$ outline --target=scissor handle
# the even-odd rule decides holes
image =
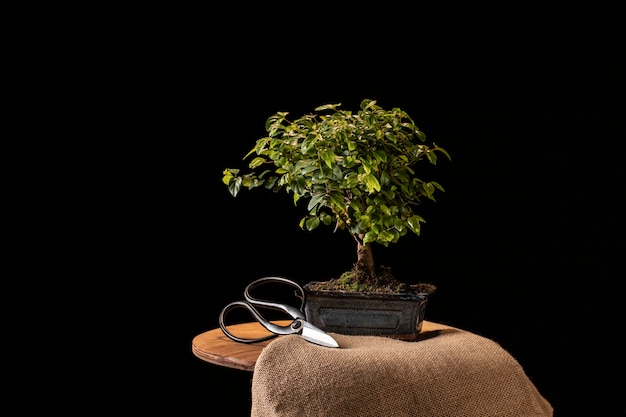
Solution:
[[[304,289],[297,283],[289,279],[280,277],[265,277],[256,280],[251,283],[245,288],[244,295],[245,300],[256,306],[261,306],[272,309],[287,312],[293,319],[305,319],[304,308],[305,302]],[[301,299],[301,303],[300,310],[288,305],[257,299],[250,295],[251,290],[263,284],[267,284],[268,283],[283,283],[294,287],[300,292],[299,296],[296,292],[296,296]]]
[[[303,324],[301,318],[296,318],[288,325],[284,326],[280,326],[265,320],[253,306],[248,301],[236,301],[227,305],[221,312],[219,318],[219,323],[222,330],[226,336],[235,341],[243,343],[254,343],[268,340],[279,335],[295,334],[301,332]],[[228,312],[236,308],[244,308],[248,310],[261,325],[273,334],[264,337],[253,339],[245,339],[237,337],[228,331],[225,324],[225,317],[228,313]],[[268,308],[273,308],[273,303],[269,303]],[[278,305],[280,310],[284,310],[283,305]]]

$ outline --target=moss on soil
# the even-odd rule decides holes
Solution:
[[[315,291],[332,291],[355,292],[380,293],[402,294],[411,292],[432,294],[436,289],[435,285],[428,283],[419,283],[410,285],[398,279],[390,272],[390,268],[380,266],[377,271],[372,277],[361,273],[355,268],[345,272],[339,278],[335,278],[325,281],[314,282],[308,285],[309,289]]]

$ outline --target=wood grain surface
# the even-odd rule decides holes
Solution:
[[[228,338],[223,332],[221,328],[217,328],[197,335],[192,341],[192,351],[194,355],[201,359],[214,364],[227,367],[249,371],[253,371],[257,359],[264,347],[268,345],[273,339],[261,342],[247,344],[234,341]],[[238,337],[246,339],[253,339],[262,337],[272,334],[256,322],[245,323],[230,325],[228,327],[229,332]],[[293,320],[280,320],[272,322],[278,325],[288,325]]]

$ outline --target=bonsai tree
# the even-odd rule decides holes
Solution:
[[[359,112],[340,109],[341,104],[327,104],[316,108],[314,113],[304,115],[294,120],[288,118],[289,112],[278,112],[267,119],[265,126],[267,136],[260,138],[243,159],[249,159],[249,170],[244,173],[238,168],[228,168],[223,171],[223,181],[232,195],[236,197],[242,189],[265,188],[275,192],[284,191],[292,194],[295,206],[302,201],[306,203],[306,213],[299,223],[301,228],[311,231],[323,225],[347,231],[356,242],[356,263],[339,278],[320,283],[328,288],[332,285],[348,291],[407,291],[407,286],[393,277],[389,268],[375,264],[371,244],[391,245],[408,233],[420,234],[421,225],[426,220],[415,211],[424,199],[435,201],[435,190],[445,191],[437,181],[427,181],[418,177],[417,166],[422,160],[436,166],[438,153],[450,158],[446,150],[434,144],[427,144],[425,135],[406,112],[398,108],[384,109],[373,100],[366,99],[361,102]]]

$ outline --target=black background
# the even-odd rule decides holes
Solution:
[[[553,406],[558,417],[596,409],[598,415],[625,415],[622,356],[624,255],[623,210],[624,185],[623,130],[605,129],[618,114],[606,101],[624,101],[610,77],[615,68],[614,29],[609,19],[535,6],[500,5],[442,6],[438,11],[411,11],[394,5],[338,10],[333,5],[295,11],[288,6],[240,10],[233,5],[220,12],[200,9],[109,11],[94,29],[84,22],[89,38],[82,49],[82,76],[77,100],[84,140],[80,167],[69,173],[85,197],[69,212],[80,218],[75,251],[86,263],[77,271],[86,279],[84,307],[93,313],[85,344],[95,351],[84,372],[110,380],[96,402],[100,407],[133,411],[159,410],[172,415],[249,415],[251,374],[202,362],[190,352],[193,336],[216,327],[218,314],[225,304],[240,297],[244,285],[267,274],[285,276],[302,283],[339,273],[353,264],[355,247],[349,237],[324,229],[306,233],[296,226],[305,209],[292,206],[288,197],[257,190],[232,198],[220,178],[224,167],[243,167],[242,158],[264,132],[264,120],[277,110],[299,115],[321,104],[338,102],[355,111],[363,98],[375,99],[384,107],[399,107],[410,113],[428,137],[451,152],[452,161],[442,160],[431,176],[447,189],[434,203],[424,203],[423,214],[427,222],[420,237],[407,237],[391,248],[375,247],[377,261],[392,268],[397,276],[408,281],[429,281],[439,288],[427,307],[427,319],[466,329],[497,341],[518,360],[540,392]]]

